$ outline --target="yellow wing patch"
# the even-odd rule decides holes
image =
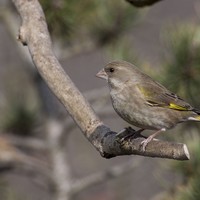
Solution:
[[[177,105],[173,103],[170,103],[169,107],[170,109],[174,109],[178,110],[187,111],[188,109],[184,107]]]

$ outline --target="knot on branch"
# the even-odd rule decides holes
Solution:
[[[25,47],[27,45],[26,32],[26,27],[25,29],[23,25],[22,25],[19,30],[19,31],[17,38],[18,42],[19,40]]]

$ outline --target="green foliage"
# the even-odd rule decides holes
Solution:
[[[200,107],[200,101],[199,103],[200,95],[199,91],[200,81],[199,75],[200,73],[200,42],[199,38],[200,32],[198,28],[193,25],[183,25],[168,35],[170,39],[168,43],[169,55],[166,60],[166,64],[165,66],[166,70],[165,77],[163,77],[163,81],[166,82],[166,85],[169,85],[172,90],[179,93],[182,96],[198,107]]]
[[[200,29],[194,25],[183,25],[176,29],[168,35],[168,40],[167,44],[168,48],[168,56],[165,63],[166,63],[165,76],[161,78],[166,85],[170,85],[170,89],[179,94],[184,98],[190,101],[192,105],[194,105],[200,109],[200,94],[199,90],[200,84]],[[177,186],[174,192],[167,197],[168,200],[200,200],[200,155],[200,148],[199,144],[200,140],[198,123],[193,123],[194,127],[185,123],[184,129],[181,129],[181,134],[189,147],[190,152],[191,156],[191,160],[186,162],[176,162],[172,168],[174,172],[178,172],[182,176],[183,180],[182,184]],[[185,132],[187,135],[182,134]]]
[[[187,183],[189,182],[191,178],[195,177],[196,175],[200,175],[200,157],[199,159],[200,150],[199,141],[200,139],[198,135],[197,134],[194,138],[189,141],[188,142],[189,150],[190,148],[191,160],[188,162],[181,162],[175,163],[174,168],[175,169],[184,176],[184,182]]]
[[[56,1],[52,0],[41,0],[41,3],[44,10],[48,25],[50,32],[57,36],[65,37],[66,36],[64,35],[69,36],[69,34],[77,29],[79,29],[79,24],[81,24],[85,19],[84,14],[88,12],[89,15],[89,11],[96,5],[87,0],[81,2],[80,0],[76,1],[70,0],[67,1],[61,0]]]
[[[116,39],[119,39],[119,37],[127,28],[131,23],[133,26],[133,22],[137,19],[137,14],[135,9],[127,4],[126,2],[122,1],[121,2],[109,1],[103,0],[105,1],[98,1],[97,5],[97,9],[95,13],[94,12],[94,16],[96,19],[93,23],[92,32],[93,34],[100,44],[106,44],[110,42],[115,41],[116,43]]]
[[[69,42],[71,40],[83,40],[86,38],[94,39],[100,44],[104,44],[111,41],[116,38],[124,31],[128,24],[132,23],[136,18],[136,10],[123,1],[119,1],[119,2],[103,0],[99,1],[95,0],[83,0],[85,1],[77,0],[78,1],[70,0],[67,1],[63,0],[54,1],[56,0],[40,0],[45,13],[49,29],[52,35],[65,39]]]
[[[177,187],[175,188],[175,192],[169,196],[168,197],[167,199],[174,200],[199,200],[200,198],[200,189],[199,191],[200,185],[200,156],[199,158],[200,150],[199,141],[200,137],[196,135],[196,138],[189,141],[189,147],[191,155],[191,160],[186,162],[177,162],[172,166],[173,170],[178,172],[183,178],[183,183]]]

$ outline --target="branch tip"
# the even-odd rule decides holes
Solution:
[[[189,151],[186,144],[184,144],[183,147],[184,152],[186,156],[188,159],[189,160],[190,160],[190,156]]]

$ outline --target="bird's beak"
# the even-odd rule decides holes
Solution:
[[[108,80],[108,77],[104,69],[103,69],[97,73],[96,76],[96,77],[101,78],[107,80]]]

